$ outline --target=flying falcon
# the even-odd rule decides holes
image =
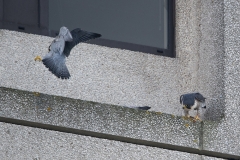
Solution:
[[[70,54],[71,50],[78,44],[81,42],[85,42],[89,40],[101,37],[101,34],[85,31],[78,28],[75,29],[70,32],[67,28],[63,26],[60,29],[59,35],[54,39],[49,47],[49,51],[44,57],[42,60],[43,64],[56,76],[59,78],[64,79],[68,79],[70,76],[70,74],[65,63],[66,59]],[[41,60],[41,58],[42,57],[38,56],[35,58],[35,62],[37,60]]]
[[[195,117],[196,120],[200,120],[199,115],[199,111],[200,107],[205,108],[206,108],[205,101],[206,98],[205,97],[204,98],[202,94],[198,93],[187,93],[189,94],[184,94],[180,96],[180,104],[184,105],[183,106],[184,112],[186,117],[190,117],[189,115],[189,111],[192,110],[197,110],[197,113]]]

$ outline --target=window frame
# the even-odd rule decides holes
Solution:
[[[106,39],[101,38],[92,40],[88,42],[87,43],[100,45],[115,48],[125,49],[133,51],[143,52],[145,53],[164,56],[171,57],[176,57],[175,50],[175,0],[168,0],[168,15],[167,19],[168,27],[167,49],[160,48],[142,45],[125,42]],[[30,26],[27,24],[23,24],[13,23],[7,22],[4,18],[4,6],[5,5],[1,5],[0,10],[0,28],[14,30],[29,33],[51,36],[51,37],[55,37],[58,32],[59,31],[55,31],[49,30],[49,21],[48,23],[49,17],[49,0],[36,0],[36,3],[38,3],[38,25],[34,26]],[[4,4],[4,0],[0,0],[0,3]]]
[[[175,0],[168,0],[168,18],[167,16],[168,22],[168,36],[167,49],[160,48],[142,45],[129,43],[125,42],[111,40],[105,39],[98,39],[90,41],[87,43],[94,44],[102,45],[104,46],[116,48],[125,49],[129,50],[142,52],[151,54],[164,56],[171,57],[176,57],[175,46]]]

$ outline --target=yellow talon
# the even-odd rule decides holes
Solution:
[[[40,56],[36,56],[34,60],[37,61],[42,61],[42,58]]]
[[[196,143],[199,141],[195,139],[195,140],[192,141]]]
[[[185,120],[189,120],[190,117],[186,116],[182,116],[183,119]]]
[[[197,114],[194,118],[196,120],[202,121],[201,120]]]
[[[50,107],[48,107],[47,110],[49,112],[53,109]]]

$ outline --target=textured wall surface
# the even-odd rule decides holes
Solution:
[[[0,87],[0,118],[3,117],[39,123],[47,125],[52,125],[67,128],[72,128],[80,131],[81,132],[86,131],[90,134],[94,133],[95,136],[102,135],[114,135],[123,139],[128,138],[135,139],[135,141],[140,140],[165,144],[171,144],[171,145],[187,147],[197,149],[201,149],[202,143],[200,134],[201,126],[201,122],[195,122],[175,116],[162,113],[151,112],[110,105],[91,102],[61,97],[47,95],[43,94],[10,89]]]
[[[224,73],[224,64],[225,66],[224,60],[225,56],[224,45],[224,4],[223,0],[203,0],[201,3],[201,19],[199,23],[201,40],[199,44],[199,57],[198,78],[197,82],[199,90],[201,90],[207,94],[207,101],[209,106],[210,106],[207,110],[205,115],[208,119],[213,120],[217,120],[221,119],[224,113],[225,107],[225,101],[224,80],[225,82]]]
[[[225,107],[224,102],[224,64],[224,28],[223,12],[224,14],[223,0],[197,0],[193,1],[185,0],[176,0],[176,49],[179,61],[179,69],[180,67],[178,82],[181,92],[191,92],[200,91],[207,99],[207,110],[205,116],[208,119],[215,120],[220,119]]]
[[[72,77],[68,80],[62,80],[58,79],[47,70],[42,63],[33,61],[36,55],[45,56],[49,45],[53,39],[48,37],[4,30],[0,30],[0,86],[78,99],[110,104],[125,106],[138,106],[147,105],[153,108],[150,110],[176,115],[182,115],[181,105],[179,103],[179,96],[184,93],[198,91],[202,93],[207,99],[207,109],[205,113],[206,120],[200,125],[193,124],[193,128],[197,126],[203,145],[195,145],[186,137],[182,139],[183,144],[189,147],[196,148],[200,146],[203,150],[218,152],[240,156],[240,124],[239,111],[240,101],[239,97],[240,93],[239,71],[240,43],[240,0],[176,0],[176,49],[177,57],[173,58],[163,57],[149,54],[87,44],[81,44],[74,48],[71,55],[67,60],[67,65]],[[181,137],[169,138],[176,130],[176,128],[169,130],[162,130],[164,137],[151,138],[146,135],[137,135],[147,139],[172,144],[181,143]],[[31,120],[31,115],[38,114],[31,109],[27,115],[28,110],[21,110],[19,115],[17,107],[13,108],[10,107],[9,110],[1,110],[1,115],[10,115],[11,118],[18,118]],[[144,126],[135,127],[144,129],[148,125],[156,122],[157,119],[151,118],[152,113],[145,118],[141,117],[144,111],[137,115],[137,111],[132,114],[139,118],[139,122],[144,122]],[[44,108],[49,121],[53,122],[56,117],[54,110]],[[176,116],[177,122],[173,121],[173,126],[178,127],[178,123],[182,124],[185,121]],[[121,107],[112,106],[112,110],[116,110],[116,113],[121,113]],[[151,130],[151,136],[159,136],[157,131]],[[189,135],[180,129],[179,132],[183,135]],[[194,136],[194,132],[188,132],[190,136]],[[32,120],[35,121],[37,116],[32,116]],[[1,104],[2,107],[6,109],[6,104]],[[203,156],[204,160],[212,158]],[[17,104],[16,99],[11,102]],[[28,104],[21,101],[21,105]],[[23,127],[22,132],[28,129]],[[131,121],[130,126],[136,122]],[[26,114],[25,117],[17,117]],[[165,124],[158,124],[155,126],[160,126]],[[18,128],[14,125],[13,130]],[[131,133],[135,130],[128,130]],[[15,137],[18,141],[20,137]],[[9,124],[0,124],[3,126]],[[50,135],[55,132],[48,133]],[[56,140],[56,142],[63,143]],[[114,124],[116,124],[112,118]]]
[[[223,105],[221,97],[223,85],[222,80],[222,56],[223,52],[222,37],[222,11],[223,13],[222,1],[207,1],[208,4],[201,2],[201,0],[191,1],[182,0],[176,2],[176,46],[177,58],[172,58],[131,51],[86,44],[81,44],[74,48],[71,54],[67,60],[67,65],[72,77],[68,80],[60,80],[50,73],[41,62],[34,62],[35,56],[39,55],[43,56],[47,53],[48,47],[53,38],[4,30],[0,30],[1,51],[0,70],[0,86],[33,91],[91,101],[126,106],[137,106],[148,105],[154,110],[176,115],[182,115],[182,109],[179,103],[179,96],[184,93],[199,91],[207,98],[207,104],[209,108]],[[211,12],[205,12],[212,8]]]
[[[144,160],[171,159],[194,160],[221,160],[216,158],[181,152],[168,150],[154,147],[149,147],[141,145],[137,145],[133,144],[96,138],[88,136],[84,136],[76,135],[68,133],[64,133],[29,127],[25,127],[21,126],[4,123],[0,123],[0,132],[2,136],[0,136],[0,150],[1,160],[15,160],[19,159],[34,160],[45,160],[49,159],[68,160],[104,160],[108,159],[121,160]]]
[[[224,43],[225,49],[225,73],[224,77],[225,83],[225,92],[226,96],[225,101],[226,105],[222,120],[218,122],[212,123],[214,122],[209,122],[208,127],[204,126],[209,130],[204,132],[205,140],[205,148],[210,150],[219,151],[225,153],[231,153],[240,155],[240,115],[240,110],[239,112],[240,104],[240,64],[240,18],[240,0],[224,0],[224,22],[225,28],[224,33],[225,39]]]
[[[176,114],[183,114],[179,102],[179,97],[180,93],[178,89],[177,78],[177,69],[178,59],[170,58],[147,54],[112,48],[103,47],[95,45],[85,44],[81,44],[77,46],[67,60],[67,65],[72,77],[68,80],[61,80],[52,75],[42,63],[34,61],[35,56],[39,55],[43,56],[47,53],[48,47],[53,39],[49,37],[35,35],[3,30],[0,33],[1,48],[0,53],[1,54],[0,65],[1,70],[0,85],[2,86],[57,95],[79,99],[126,106],[139,106],[146,105],[151,106],[155,110]]]
[[[223,158],[240,158],[239,152],[222,152],[225,148],[222,141],[218,141],[222,148],[217,150],[210,146],[213,140],[211,139],[214,134],[210,133],[216,129],[217,122],[209,121],[204,121],[204,123],[197,122],[181,117],[163,113],[144,111],[117,106],[93,102],[85,101],[33,92],[24,91],[0,87],[0,121],[15,124],[41,128],[64,132],[91,136],[99,138],[104,138],[110,140],[114,140],[136,144],[168,149],[191,153]],[[236,147],[229,143],[228,147]],[[212,134],[209,136],[206,134],[208,133]]]

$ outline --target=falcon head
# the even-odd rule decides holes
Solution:
[[[60,28],[59,36],[61,36],[65,39],[64,40],[69,42],[73,41],[73,38],[70,32],[67,27],[64,26]]]

